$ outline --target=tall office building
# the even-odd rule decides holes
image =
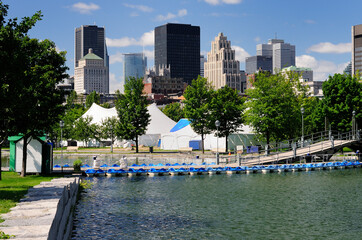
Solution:
[[[128,77],[143,78],[146,71],[147,65],[147,57],[142,53],[130,53],[126,54],[123,54],[124,58],[123,65],[123,78],[125,81]]]
[[[255,73],[259,70],[273,72],[273,65],[272,56],[252,56],[246,58],[245,63],[246,70],[244,71],[248,74],[252,74]]]
[[[358,25],[352,26],[352,75],[355,75],[358,70],[359,70],[361,74],[362,70],[362,24]]]
[[[108,94],[109,92],[108,70],[106,66],[104,66],[104,60],[95,54],[94,54],[92,49],[90,47],[88,54],[86,55],[78,61],[78,67],[75,67],[74,72],[74,88],[77,94],[89,94],[94,91],[98,92],[96,93]]]
[[[295,66],[295,45],[292,45],[288,43],[284,43],[284,40],[278,39],[270,39],[267,44],[258,44],[257,47],[257,56],[272,57],[272,66],[273,72],[281,70],[283,68],[291,66]]]
[[[75,68],[79,67],[79,61],[89,53],[89,49],[93,49],[93,54],[99,57],[103,60],[103,64],[106,68],[106,76],[107,86],[104,86],[103,90],[109,89],[109,58],[106,45],[105,38],[105,27],[100,27],[93,25],[83,25],[80,27],[75,29],[75,58],[74,60]],[[109,90],[102,92],[103,93],[109,93]]]
[[[211,50],[208,54],[208,60],[205,64],[205,77],[212,86],[216,89],[218,89],[227,85],[232,88],[240,92],[244,92],[246,82],[245,73],[240,73],[240,62],[237,60],[235,60],[235,50],[231,50],[231,42],[226,39],[228,38],[222,34],[224,33],[219,33],[215,40],[211,44]]]
[[[187,24],[179,24],[169,23],[155,28],[155,67],[156,71],[161,66],[170,66],[171,78],[182,78],[187,84],[191,84],[192,80],[197,78],[200,73],[200,27]]]

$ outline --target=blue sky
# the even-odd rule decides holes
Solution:
[[[154,42],[153,29],[168,22],[191,24],[201,27],[201,52],[206,55],[210,48],[211,41],[216,37],[219,32],[223,32],[231,42],[242,69],[245,69],[245,57],[256,55],[256,44],[265,43],[276,36],[296,46],[296,65],[302,67],[309,67],[314,69],[314,80],[324,80],[331,74],[342,71],[351,58],[351,25],[362,24],[362,2],[358,0],[337,1],[333,0],[310,0],[298,1],[276,0],[165,0],[94,0],[90,1],[64,0],[60,1],[50,0],[6,0],[2,2],[10,5],[9,17],[19,17],[30,16],[40,9],[45,17],[30,32],[31,37],[41,39],[51,39],[60,50],[67,51],[67,65],[71,76],[74,72],[74,31],[77,26],[94,24],[105,27],[110,61],[110,88],[111,92],[119,88],[122,80],[123,67],[121,53],[144,52],[148,57],[148,67],[152,67],[154,63],[153,48]]]

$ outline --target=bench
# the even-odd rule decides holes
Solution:
[[[78,151],[78,148],[80,147],[76,146],[68,146],[67,149],[68,152],[74,151]]]
[[[181,153],[182,152],[184,152],[191,153],[193,149],[192,147],[182,147],[177,150]]]

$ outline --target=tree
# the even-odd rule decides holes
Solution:
[[[331,126],[331,129],[340,131],[341,132],[346,132],[352,130],[352,112],[355,111],[356,113],[356,119],[358,126],[362,126],[362,87],[357,77],[353,77],[350,75],[340,74],[336,74],[333,76],[329,76],[328,80],[323,83],[322,87],[324,96],[323,103],[323,112],[327,118]]]
[[[100,138],[99,139],[100,132],[97,131],[98,127],[96,124],[92,124],[91,121],[92,121],[92,117],[80,117],[79,119],[75,121],[74,126],[74,136],[76,140],[82,141],[86,143],[86,146],[88,146],[91,139],[95,139],[99,140]]]
[[[102,121],[101,126],[101,130],[100,128],[101,133],[101,137],[102,139],[106,139],[111,138],[111,143],[113,146],[113,140],[114,142],[113,136],[115,135],[114,133],[116,129],[117,123],[118,121],[116,117],[111,117],[113,118],[106,118],[106,119]]]
[[[210,128],[217,130],[215,124],[212,124],[218,119],[220,123],[220,127],[218,129],[218,137],[226,137],[226,151],[228,151],[228,139],[229,135],[240,130],[241,127],[244,122],[243,110],[245,109],[244,104],[245,100],[241,97],[239,97],[237,91],[233,89],[226,85],[225,87],[217,90],[214,94],[211,103],[210,108],[212,112],[211,119],[211,123]]]
[[[93,103],[100,104],[100,95],[95,91],[92,92],[87,96],[86,101],[86,108],[89,109],[92,105]]]
[[[184,95],[185,99],[184,103],[185,103],[184,111],[185,115],[191,122],[191,126],[195,132],[201,135],[202,143],[202,149],[204,154],[204,141],[205,135],[211,132],[211,127],[210,129],[211,121],[211,112],[209,108],[213,92],[212,87],[208,83],[206,78],[200,76],[195,80],[193,80],[191,85],[186,88]]]
[[[0,101],[7,106],[7,110],[0,113],[2,120],[6,120],[8,127],[7,132],[23,133],[23,158],[21,176],[26,176],[27,146],[31,139],[50,130],[51,126],[59,120],[59,116],[64,110],[62,103],[64,99],[64,93],[60,90],[56,89],[55,85],[67,77],[65,62],[65,52],[57,52],[54,43],[49,40],[40,41],[36,39],[32,39],[27,36],[28,32],[42,16],[40,11],[36,13],[31,17],[25,17],[18,23],[17,19],[9,19],[6,23],[5,19],[8,7],[0,2],[0,7],[1,11],[0,20],[1,27],[0,32],[0,87],[5,94],[0,97]]]
[[[136,151],[138,154],[138,136],[143,135],[146,131],[148,125],[150,121],[150,116],[148,112],[147,105],[147,98],[143,94],[144,85],[142,78],[138,78],[130,77],[126,82],[124,86],[124,94],[117,93],[118,97],[116,104],[116,108],[118,115],[119,120],[116,129],[116,135],[124,139],[133,140],[136,142]]]
[[[162,112],[167,116],[173,120],[177,122],[182,118],[184,118],[184,113],[182,107],[181,109],[181,104],[177,102],[166,105],[162,110]]]
[[[67,108],[71,108],[74,107],[75,103],[76,104],[78,96],[77,95],[76,91],[72,90],[68,96],[67,99]]]
[[[247,90],[247,94],[250,98],[247,104],[248,109],[246,113],[246,118],[248,123],[253,126],[259,137],[266,140],[268,146],[272,140],[273,141],[280,142],[281,140],[290,139],[296,136],[300,133],[301,119],[301,113],[300,109],[301,105],[300,101],[299,90],[305,96],[305,91],[300,88],[299,78],[293,74],[288,74],[278,73],[274,75],[267,72],[261,72],[256,74],[255,80],[253,83],[254,88]]]

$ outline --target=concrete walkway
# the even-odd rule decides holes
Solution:
[[[2,215],[2,217],[6,222],[0,223],[0,231],[10,235],[15,235],[15,239],[28,240],[32,239],[33,240],[48,239],[49,233],[51,229],[57,212],[58,204],[62,202],[64,193],[71,183],[75,182],[76,178],[73,177],[69,178],[64,178],[54,179],[50,182],[43,182],[36,186],[30,188],[26,197],[19,202],[16,207],[12,208],[10,212]]]

